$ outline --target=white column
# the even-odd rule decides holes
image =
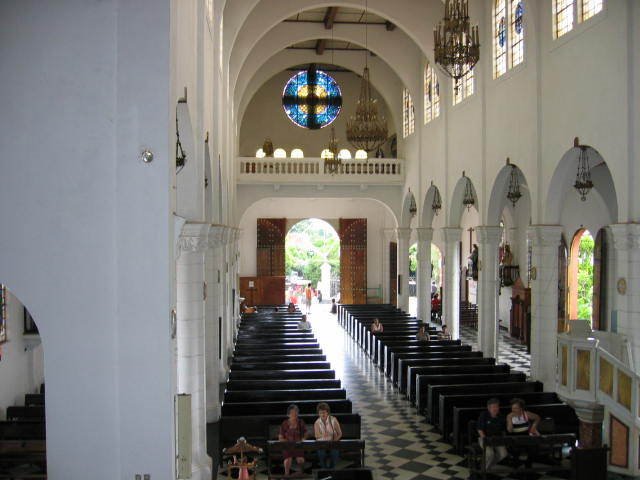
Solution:
[[[462,232],[462,228],[450,227],[445,227],[443,232],[445,247],[443,266],[444,272],[444,287],[442,303],[442,325],[446,324],[448,327],[453,339],[458,339],[460,331],[459,326],[460,279],[460,243]]]
[[[206,451],[205,330],[204,284],[205,280],[205,252],[208,246],[208,224],[186,223],[179,238],[179,255],[176,266],[177,286],[177,345],[178,393],[191,394],[192,420],[192,478],[199,480],[210,479],[212,474],[211,460]]]
[[[498,354],[497,322],[498,318],[498,289],[499,285],[498,270],[498,250],[502,232],[500,226],[477,226],[476,232],[479,250],[479,272],[477,298],[478,310],[478,346],[486,358],[497,358]]]
[[[214,283],[215,287],[212,293],[215,297],[214,316],[218,333],[218,337],[215,338],[215,344],[216,358],[218,358],[219,383],[225,383],[229,370],[228,359],[226,353],[227,345],[225,319],[224,290],[225,272],[224,274],[225,231],[227,227],[220,226],[220,245],[216,248],[212,250]]]
[[[533,225],[528,228],[528,236],[532,250],[531,264],[532,268],[531,279],[531,377],[544,383],[546,388],[552,388],[556,380],[557,334],[558,302],[558,249],[560,242],[562,227],[557,225]]]
[[[613,256],[613,272],[610,276],[612,285],[607,285],[607,290],[612,291],[611,318],[611,330],[626,336],[632,345],[632,355],[631,364],[635,366],[636,371],[640,371],[640,342],[636,339],[640,338],[640,326],[637,320],[640,315],[640,269],[640,224],[615,224],[609,226],[613,236],[614,248],[608,248],[608,254]]]
[[[397,270],[401,280],[397,297],[397,307],[405,311],[408,311],[409,305],[409,242],[411,232],[411,228],[397,228],[396,232],[398,240],[397,257]]]
[[[219,420],[221,412],[220,397],[220,388],[221,378],[221,361],[219,353],[219,341],[221,333],[219,329],[219,319],[220,285],[218,281],[218,265],[219,251],[224,241],[224,227],[217,225],[212,225],[209,230],[208,243],[205,259],[206,271],[207,295],[205,301],[205,345],[206,375],[206,395],[207,401],[206,412],[207,424]]]
[[[418,261],[417,284],[418,310],[418,317],[424,322],[430,322],[431,318],[431,280],[432,276],[431,265],[431,244],[433,237],[433,228],[417,228],[418,241],[417,250]]]

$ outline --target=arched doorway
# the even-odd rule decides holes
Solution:
[[[285,238],[285,302],[291,301],[303,305],[305,288],[310,282],[314,293],[312,301],[319,303],[330,303],[332,298],[339,299],[340,293],[340,239],[334,227],[327,221],[315,218],[299,220],[290,228]]]
[[[38,328],[28,309],[4,285],[0,285],[0,386],[0,417],[2,421],[2,438],[16,440],[15,446],[20,445],[14,455],[6,455],[1,466],[2,473],[8,473],[10,478],[21,478],[28,467],[29,476],[46,475],[45,400],[44,373],[44,353]]]

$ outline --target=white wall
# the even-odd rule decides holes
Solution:
[[[351,116],[355,114],[355,108],[360,90],[360,77],[352,72],[326,72],[336,80],[342,92],[343,105],[339,115],[332,124],[319,130],[314,130],[298,127],[287,116],[282,105],[282,93],[287,81],[297,72],[293,71],[284,71],[271,78],[258,90],[250,102],[244,115],[240,131],[240,156],[254,156],[257,149],[261,148],[266,137],[271,138],[275,148],[285,148],[288,156],[293,148],[302,148],[306,157],[319,157],[322,150],[326,148],[330,134],[331,126],[335,127],[339,148],[348,148],[354,156],[356,150],[346,141],[346,123]],[[395,131],[386,104],[379,93],[374,90],[373,95],[378,99],[379,113],[386,117],[390,136]],[[401,101],[401,90],[399,88],[397,98]]]
[[[257,218],[267,218],[271,217],[299,219],[314,217],[325,220],[335,226],[338,218],[367,218],[367,284],[369,288],[375,288],[383,284],[382,269],[383,248],[388,248],[383,242],[382,230],[386,228],[395,228],[395,222],[391,214],[386,207],[375,200],[343,198],[316,199],[312,198],[267,198],[254,203],[244,214],[240,222],[242,233],[240,245],[241,257],[240,276],[256,276]]]
[[[24,326],[24,307],[14,295],[7,291],[7,342],[1,345],[0,378],[0,420],[6,419],[6,408],[13,405],[23,406],[25,393],[38,393],[41,385],[44,381],[43,348],[41,344],[32,349],[26,350],[23,334]]]

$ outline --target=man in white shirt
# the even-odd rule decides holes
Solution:
[[[307,316],[303,314],[301,320],[298,324],[298,330],[303,331],[311,331],[311,325],[309,321],[308,323]]]

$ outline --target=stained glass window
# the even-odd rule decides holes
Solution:
[[[510,0],[510,44],[511,51],[510,54],[510,67],[513,67],[523,62],[524,56],[524,5],[523,0]]]
[[[507,35],[505,22],[506,12],[506,0],[495,0],[494,5],[494,14],[493,18],[494,30],[494,79],[505,73],[507,69]]]
[[[557,38],[572,30],[574,25],[574,4],[575,0],[554,0],[554,29],[555,37]]]
[[[414,105],[410,94],[407,88],[403,88],[403,139],[415,132],[415,114]]]
[[[435,70],[429,63],[425,68],[424,75],[424,120],[425,124],[439,116],[439,85]]]
[[[603,7],[603,0],[581,0],[581,8],[580,21],[585,21],[592,17],[601,11]]]
[[[289,79],[284,88],[282,100],[284,110],[291,121],[302,128],[315,129],[323,128],[333,122],[341,111],[342,99],[340,87],[334,79],[325,72],[311,68],[308,70],[300,71]]]

